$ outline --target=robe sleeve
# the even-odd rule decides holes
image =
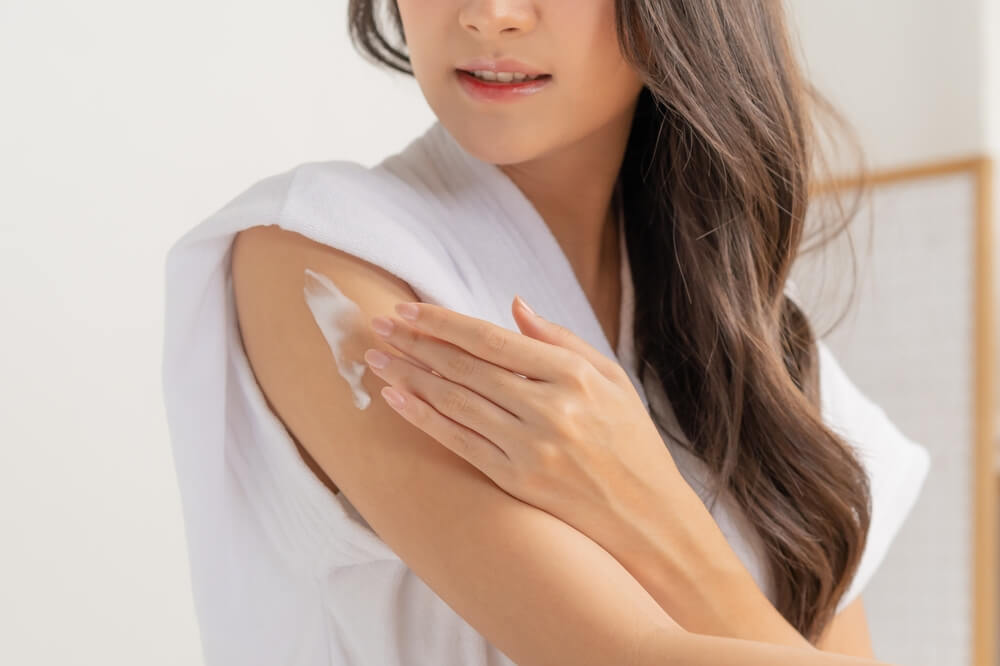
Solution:
[[[896,535],[914,507],[930,468],[930,457],[926,448],[908,437],[890,420],[883,409],[863,394],[846,374],[824,341],[818,341],[822,415],[825,422],[854,447],[869,476],[872,501],[872,514],[866,545],[859,565],[851,583],[838,603],[837,613],[857,598],[882,563]]]
[[[421,209],[399,183],[386,176],[375,182],[373,174],[352,162],[306,164],[257,182],[178,240],[167,254],[163,389],[195,576],[215,579],[258,551],[262,540],[293,570],[321,574],[334,568],[399,558],[372,529],[343,493],[332,493],[303,461],[292,437],[269,406],[252,372],[239,333],[231,275],[231,246],[237,232],[253,226],[275,224],[383,267],[412,285],[423,300],[451,305],[461,302],[460,282],[447,254],[433,234],[434,209]]]

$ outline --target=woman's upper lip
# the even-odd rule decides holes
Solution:
[[[497,59],[483,58],[478,58],[464,62],[456,68],[465,71],[486,70],[496,72],[519,72],[530,76],[546,74],[544,71],[523,62],[510,58]]]

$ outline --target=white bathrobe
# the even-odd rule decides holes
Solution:
[[[379,265],[410,284],[420,299],[518,331],[509,306],[518,293],[544,317],[566,326],[628,371],[644,402],[675,418],[658,386],[639,386],[632,344],[633,291],[625,243],[621,242],[623,287],[618,348],[613,350],[563,251],[537,211],[502,170],[467,153],[439,122],[422,135],[372,169],[346,160],[305,163],[257,182],[179,238],[167,253],[163,390],[186,527],[193,589],[207,666],[254,665],[487,666],[513,663],[428,588],[374,532],[342,493],[334,494],[309,470],[282,424],[266,405],[240,342],[230,276],[230,248],[236,232],[255,225],[276,224]],[[873,521],[859,571],[839,607],[855,599],[875,571],[915,501],[930,466],[926,450],[902,434],[849,380],[823,343],[819,346],[824,418],[860,450],[873,484]],[[726,495],[711,510],[729,541],[772,602],[757,534]],[[705,468],[666,435],[665,442],[685,477],[704,499]]]

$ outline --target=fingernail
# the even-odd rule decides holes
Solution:
[[[389,357],[385,354],[375,349],[368,349],[364,355],[365,360],[372,366],[377,369],[383,369],[389,362]]]
[[[524,300],[517,294],[516,299],[520,306],[530,314],[537,317],[537,315],[532,308],[530,308]]]
[[[386,386],[380,392],[381,394],[392,407],[396,409],[401,409],[405,401],[402,395],[397,391],[390,387]]]
[[[409,303],[402,303],[395,306],[396,311],[402,317],[409,320],[414,320],[417,318],[418,308],[415,304]]]
[[[372,325],[375,331],[380,335],[384,337],[387,337],[391,335],[393,331],[394,325],[391,319],[381,316],[372,317]]]

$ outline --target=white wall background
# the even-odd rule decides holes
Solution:
[[[344,0],[140,3],[122,0],[0,0],[0,301],[4,326],[0,356],[0,535],[0,664],[197,665],[200,661],[178,497],[160,397],[160,362],[163,255],[169,243],[255,180],[306,160],[341,158],[370,163],[413,135],[432,118],[415,85],[380,73],[357,58],[346,43]]]
[[[3,539],[0,573],[0,664],[198,664],[200,660],[177,492],[160,397],[162,262],[167,245],[249,184],[302,161],[347,158],[368,164],[397,149],[433,119],[413,82],[366,65],[347,45],[343,0],[138,3],[121,0],[0,0],[0,303],[6,325],[0,357],[0,523]],[[982,3],[997,0],[840,0],[834,3],[794,0],[812,70],[858,122],[875,163],[886,165],[971,152],[981,148],[988,133],[982,90]]]
[[[798,29],[809,72],[819,88],[828,94],[858,129],[873,168],[883,168],[981,153],[986,144],[988,111],[985,91],[986,63],[985,54],[987,4],[995,4],[997,0],[838,0],[834,2],[791,0],[788,4]]]
[[[985,78],[985,89],[986,107],[985,111],[986,125],[986,142],[991,152],[996,158],[1000,153],[1000,0],[985,0],[981,51],[981,56],[986,65]]]

